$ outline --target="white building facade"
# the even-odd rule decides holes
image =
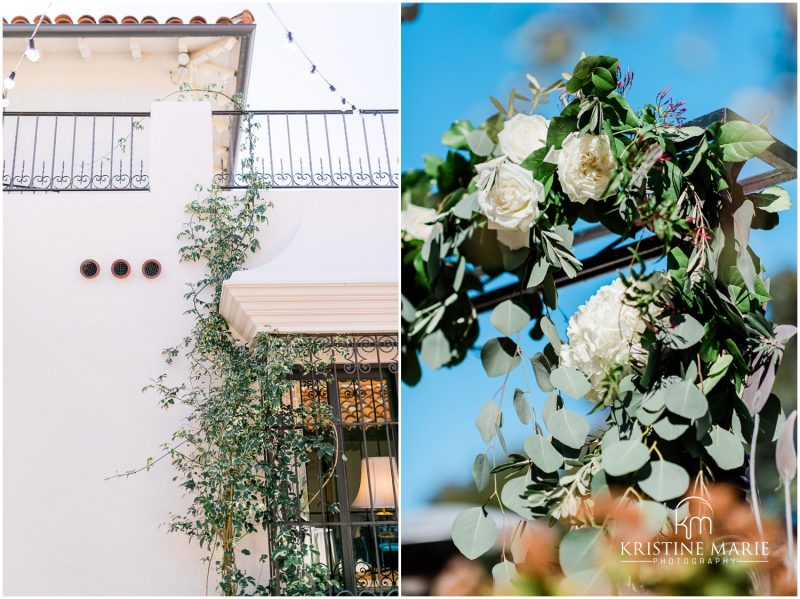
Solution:
[[[177,235],[186,219],[184,207],[214,181],[236,194],[239,116],[226,98],[259,84],[249,64],[257,26],[248,10],[211,24],[203,21],[159,23],[133,17],[79,17],[63,15],[41,25],[34,40],[42,58],[19,69],[3,118],[4,302],[4,591],[8,594],[205,594],[205,553],[180,535],[166,533],[165,521],[188,505],[167,461],[130,478],[107,478],[144,464],[180,425],[180,409],[162,412],[154,395],[142,394],[142,388],[165,369],[160,352],[185,337],[192,323],[184,314],[186,283],[200,277],[199,266],[179,262]],[[361,114],[287,110],[259,111],[258,167],[272,187],[265,195],[274,205],[260,234],[262,249],[224,286],[222,310],[234,333],[246,344],[263,330],[349,335],[353,345],[325,395],[334,407],[343,453],[330,499],[341,504],[341,516],[309,513],[310,527],[325,560],[348,592],[397,592],[397,445],[398,119],[395,110],[365,111]],[[36,24],[10,18],[4,25],[4,69],[12,69]],[[390,496],[363,505],[364,466],[371,461],[371,473],[388,466]],[[223,94],[190,93],[188,89],[212,89]]]

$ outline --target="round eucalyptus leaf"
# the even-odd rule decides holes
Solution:
[[[553,322],[547,315],[543,315],[539,321],[541,329],[557,353],[560,349],[562,342],[556,328]]]
[[[518,388],[514,391],[513,404],[517,415],[522,424],[529,424],[532,416],[530,407],[524,391]]]
[[[704,439],[703,444],[707,453],[712,457],[719,467],[725,470],[730,470],[741,467],[744,462],[744,450],[742,444],[734,434],[724,429],[718,425],[714,425]]]
[[[485,515],[481,507],[472,507],[460,513],[452,524],[452,539],[459,551],[469,559],[476,559],[491,549],[496,542],[498,531],[496,523],[490,516]]]
[[[451,349],[450,344],[447,338],[441,330],[437,330],[423,339],[420,350],[420,354],[423,361],[432,369],[438,369],[447,364],[451,358]]]
[[[666,523],[669,516],[669,509],[663,504],[658,502],[647,500],[639,501],[639,507],[642,511],[644,522],[642,527],[642,531],[651,538],[659,534]]]
[[[674,463],[663,460],[650,462],[650,468],[643,471],[644,477],[638,481],[638,486],[654,500],[661,502],[679,497],[685,493],[689,485],[689,476],[684,468]]]
[[[603,468],[610,476],[622,476],[629,473],[637,471],[645,465],[648,461],[650,452],[646,445],[640,441],[635,439],[630,439],[607,445],[603,445],[602,452],[602,460]]]
[[[512,586],[514,582],[518,577],[518,573],[515,565],[512,561],[504,560],[492,567],[492,574],[495,590],[500,591]]]
[[[490,480],[491,472],[491,468],[487,455],[482,453],[477,455],[474,461],[472,472],[476,487],[479,492],[483,492],[487,487]]]
[[[494,145],[485,130],[478,129],[474,129],[467,134],[466,139],[471,152],[479,156],[488,156],[493,152]]]
[[[557,471],[563,464],[564,458],[552,445],[551,440],[541,435],[535,434],[528,437],[524,443],[524,450],[528,455],[537,467],[546,473],[551,473]]]
[[[528,506],[528,501],[522,497],[527,489],[528,484],[530,484],[530,480],[527,474],[508,480],[504,484],[500,494],[501,501],[506,507],[526,520],[533,520],[533,515],[531,510]]]
[[[519,364],[520,358],[517,352],[517,347],[515,343],[507,338],[494,338],[486,342],[481,350],[481,358],[484,369],[489,377],[504,376]]]
[[[705,415],[708,410],[708,403],[706,398],[700,390],[695,384],[685,381],[678,381],[666,388],[666,407],[671,412],[689,419],[696,419]]]
[[[491,321],[493,326],[504,335],[509,337],[519,332],[529,324],[530,320],[530,316],[526,310],[519,304],[511,300],[506,300],[495,307],[491,315]]]
[[[494,436],[498,432],[501,419],[500,409],[494,400],[490,399],[484,405],[476,418],[476,425],[481,435],[483,442],[488,444]]]
[[[561,366],[550,372],[550,381],[552,385],[573,398],[581,398],[591,390],[591,384],[585,375],[577,369],[565,366]]]
[[[606,549],[606,541],[603,529],[591,527],[572,529],[562,538],[559,548],[559,562],[565,575],[570,576],[582,571],[593,569],[599,564]]]
[[[552,434],[558,441],[571,448],[578,449],[582,447],[590,428],[588,421],[582,416],[574,412],[560,408],[547,419],[546,424]]]
[[[653,425],[653,429],[660,438],[669,441],[674,440],[681,436],[689,427],[689,424],[685,423],[674,422],[668,415],[665,415]]]

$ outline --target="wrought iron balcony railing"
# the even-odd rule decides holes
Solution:
[[[398,186],[400,168],[396,142],[399,134],[398,110],[362,110],[359,115],[352,112],[316,110],[257,110],[252,112],[257,129],[255,134],[258,139],[254,153],[256,169],[270,186],[276,188],[394,188]],[[240,164],[235,149],[226,156],[218,156],[216,180],[223,188],[235,188],[244,186],[243,176],[240,170],[230,171],[228,164]],[[237,125],[242,113],[233,111],[214,111],[215,128],[237,130]]]
[[[147,158],[149,150],[148,128],[149,112],[41,112],[37,113],[5,112],[3,116],[4,140],[3,191],[63,191],[148,190]]]
[[[150,114],[145,112],[5,112],[3,116],[4,140],[3,191],[149,191]],[[360,113],[316,110],[253,111],[257,139],[254,151],[256,169],[271,188],[395,188],[399,186],[398,110],[365,110]],[[215,138],[214,181],[226,189],[243,188],[245,183],[241,168],[240,139],[231,139],[230,131],[238,131],[243,113],[235,111],[215,111],[212,118]]]

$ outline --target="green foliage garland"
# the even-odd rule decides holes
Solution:
[[[299,524],[310,501],[301,488],[297,472],[314,457],[332,474],[336,458],[336,437],[329,405],[317,401],[314,406],[288,401],[293,376],[309,376],[323,384],[332,376],[334,339],[320,337],[261,333],[249,347],[235,338],[219,310],[223,284],[259,247],[257,234],[271,204],[261,198],[267,186],[255,168],[254,149],[258,125],[250,112],[242,113],[242,170],[246,188],[242,196],[222,191],[215,183],[205,196],[187,205],[189,219],[179,237],[186,244],[179,250],[182,261],[204,263],[204,277],[190,284],[186,296],[195,325],[180,344],[162,352],[168,365],[179,359],[188,366],[188,380],[173,385],[164,373],[146,388],[157,391],[163,408],[178,404],[189,410],[182,426],[163,447],[177,472],[175,479],[193,500],[186,513],[173,516],[168,530],[185,534],[208,550],[209,574],[213,565],[224,595],[264,594],[277,595],[327,595],[337,586],[326,566],[314,559],[319,553]],[[259,561],[272,564],[267,583],[240,568],[236,554],[250,555],[242,543],[247,536],[266,533],[272,552],[259,555]],[[148,460],[147,468],[159,460]]]
[[[402,190],[406,226],[402,245],[403,283],[403,380],[413,386],[422,377],[417,355],[431,368],[459,365],[478,338],[478,318],[471,297],[482,290],[486,278],[509,272],[519,280],[518,293],[495,308],[490,320],[501,335],[482,345],[481,356],[486,375],[504,380],[496,396],[486,402],[475,421],[488,451],[477,456],[472,469],[477,487],[506,510],[572,527],[562,542],[561,565],[566,576],[587,579],[585,551],[570,551],[596,540],[608,525],[593,512],[597,499],[615,488],[644,508],[656,532],[669,527],[668,513],[685,494],[705,494],[710,482],[731,481],[749,493],[756,524],[761,531],[754,467],[757,444],[782,439],[778,467],[787,490],[793,477],[793,426],[783,426],[785,415],[771,389],[786,341],[795,334],[794,326],[773,324],[765,316],[771,296],[761,261],[749,246],[750,229],[777,227],[779,212],[790,207],[788,192],[776,186],[748,195],[736,181],[744,162],[766,150],[775,140],[760,126],[741,121],[684,127],[683,104],[667,98],[667,90],[637,113],[623,96],[633,77],[622,77],[618,59],[606,56],[582,57],[569,77],[544,88],[529,75],[531,99],[512,91],[507,106],[492,98],[499,112],[476,127],[464,120],[455,122],[441,139],[450,149],[444,159],[426,155],[424,169],[403,173]],[[570,320],[570,340],[561,340],[549,316],[557,307],[557,277],[575,278],[583,266],[573,253],[574,226],[578,220],[601,224],[621,240],[657,239],[667,258],[667,272],[648,272],[644,259],[634,248],[629,269]],[[546,398],[537,406],[530,389],[514,391],[513,408],[521,424],[532,427],[522,454],[509,454],[502,432],[504,390],[511,371],[524,368],[526,380],[535,380]],[[497,529],[487,512],[471,507],[456,520],[452,539],[463,553],[473,559],[493,547]],[[586,416],[564,408],[563,396],[590,399],[605,416],[605,426],[592,433]],[[604,327],[624,331],[625,350],[602,363]],[[564,108],[548,122],[531,113],[553,93],[560,93]],[[520,346],[519,337],[527,328],[534,339],[548,338],[544,351],[529,357]],[[581,341],[581,328],[589,328],[590,341]],[[493,459],[498,450],[507,457],[499,463]]]

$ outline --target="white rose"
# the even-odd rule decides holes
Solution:
[[[562,345],[559,351],[559,359],[561,365],[578,369],[586,375],[592,385],[592,390],[586,394],[586,398],[596,402],[602,398],[601,383],[611,367],[618,363],[624,365],[626,374],[630,372],[628,364],[632,355],[644,353],[639,341],[646,327],[637,309],[625,302],[625,294],[627,289],[620,278],[599,289],[569,320],[567,334],[569,342]]]
[[[487,217],[490,229],[498,230],[498,240],[512,250],[530,246],[530,229],[539,213],[538,203],[544,199],[544,189],[542,184],[534,179],[530,171],[508,161],[506,156],[502,156],[475,166],[478,173],[477,187],[479,210]]]
[[[437,211],[432,208],[426,208],[410,203],[401,212],[401,228],[409,238],[414,239],[426,240],[430,234],[432,229],[432,225],[426,224],[437,217]]]
[[[611,150],[609,138],[604,134],[599,135],[587,134],[580,136],[574,131],[564,139],[561,150],[550,152],[546,160],[557,164],[558,177],[562,188],[571,201],[583,204],[589,199],[601,200],[608,186],[615,167],[615,162]]]
[[[521,164],[531,153],[545,146],[548,131],[549,123],[546,119],[539,115],[527,115],[519,113],[505,123],[504,128],[498,133],[498,140],[501,153],[506,154],[510,160],[517,164]]]

